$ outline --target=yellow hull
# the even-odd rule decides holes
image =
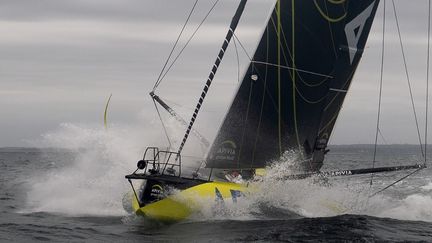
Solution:
[[[197,185],[181,191],[158,201],[146,205],[141,208],[136,198],[132,196],[132,206],[137,215],[142,215],[149,218],[164,222],[174,222],[184,220],[194,212],[200,210],[204,203],[213,202],[216,200],[235,200],[239,193],[247,194],[251,188],[244,184],[240,184],[227,182],[209,182]]]

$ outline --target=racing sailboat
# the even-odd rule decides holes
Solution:
[[[126,176],[132,187],[132,193],[129,199],[133,210],[136,214],[162,221],[176,221],[186,218],[195,210],[199,210],[200,203],[228,200],[235,202],[238,198],[254,192],[253,183],[246,182],[259,170],[282,157],[285,151],[294,150],[300,155],[295,168],[296,173],[287,176],[286,179],[301,179],[312,175],[331,176],[340,176],[421,168],[425,165],[400,166],[337,171],[321,171],[329,139],[363,52],[380,0],[279,0],[275,2],[260,41],[213,143],[209,147],[205,164],[209,171],[205,178],[195,173],[189,177],[182,175],[182,159],[181,152],[191,132],[205,144],[210,145],[193,127],[194,123],[229,44],[235,37],[235,31],[248,0],[240,0],[218,55],[209,75],[190,121],[186,122],[153,91],[150,94],[154,102],[167,110],[170,114],[187,127],[185,134],[177,151],[165,150],[155,147],[147,148],[135,171]],[[226,176],[219,176],[218,170],[223,170]],[[141,181],[138,187],[132,181]]]

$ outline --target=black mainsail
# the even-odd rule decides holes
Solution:
[[[421,164],[328,171],[320,171],[326,151],[328,140],[363,52],[378,5],[379,0],[278,0],[270,17],[260,42],[207,157],[206,165],[211,168],[207,181],[199,177],[198,168],[190,178],[181,176],[181,153],[190,133],[195,134],[205,144],[206,140],[192,128],[215,75],[230,42],[233,37],[247,0],[241,0],[213,67],[206,82],[180,146],[177,152],[160,150],[156,147],[148,147],[133,173],[125,176],[131,185],[135,198],[132,204],[136,213],[165,220],[173,218],[175,221],[190,214],[191,208],[172,198],[159,197],[166,187],[186,192],[187,199],[194,202],[191,196],[208,195],[214,191],[217,199],[223,200],[228,197],[236,198],[233,192],[241,193],[247,189],[249,183],[241,183],[243,175],[249,176],[252,168],[263,168],[270,162],[278,159],[288,150],[297,150],[301,156],[297,166],[302,170],[289,175],[281,175],[275,179],[291,180],[304,179],[312,176],[327,177],[380,173],[408,170],[413,171],[369,196],[374,196],[426,167],[426,162]],[[235,172],[224,174],[229,183],[222,184],[211,181],[213,168],[249,170],[240,177]],[[154,94],[153,90],[150,94],[152,98],[180,122],[186,124],[164,101]],[[136,191],[132,182],[134,179],[145,180],[145,188],[141,193]],[[180,213],[172,215],[172,207],[177,208]],[[152,195],[155,186],[157,186],[157,199]],[[152,203],[165,206],[155,208]],[[141,169],[144,173],[136,173]],[[218,187],[225,189],[219,191]]]
[[[219,131],[208,154],[206,167],[217,168],[262,168],[269,162],[279,158],[287,149],[300,151],[304,159],[300,167],[306,171],[317,171],[321,168],[329,138],[358,64],[362,55],[379,2],[378,0],[278,0],[270,17],[260,42]]]

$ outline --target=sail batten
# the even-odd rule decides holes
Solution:
[[[219,168],[261,168],[280,157],[286,150],[296,150],[307,162],[297,165],[306,171],[316,171],[321,167],[329,138],[361,56],[372,24],[379,0],[348,0],[341,2],[326,0],[300,1],[290,0],[278,0],[275,6],[254,55],[227,114],[208,154],[206,167]]]
[[[252,61],[250,62],[256,64],[269,65],[267,66],[277,67],[290,70],[297,72],[299,72],[309,74],[326,78],[330,78],[331,79],[335,77],[325,74],[323,74],[311,71],[301,69],[287,66],[271,63],[259,61]]]

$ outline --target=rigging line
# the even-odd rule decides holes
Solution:
[[[315,72],[302,70],[296,67],[292,69],[297,75],[304,85],[308,86],[309,87],[316,87],[320,86],[325,83],[328,79],[329,78],[333,79],[334,77],[329,75],[317,73]],[[318,76],[322,76],[325,78],[324,79],[315,84],[313,84],[306,82],[300,74],[299,71],[301,72],[318,75]],[[285,45],[286,51],[287,51],[290,58],[291,59],[292,59],[292,55],[286,39],[286,37],[283,27],[281,30],[281,35],[283,39]],[[285,62],[288,63],[288,61],[285,53],[285,49],[283,47],[282,53],[284,57]],[[276,28],[273,20],[272,18],[272,23],[273,23],[275,30]],[[333,68],[333,71],[329,73],[331,73],[335,70]],[[290,75],[292,75],[290,71]]]
[[[181,143],[178,149],[176,160],[176,162],[188,138],[197,117],[211,84],[214,78],[230,42],[237,27],[246,4],[248,0],[241,0],[241,1],[232,19],[227,33],[221,48],[220,49],[215,62],[208,77],[200,97],[197,104],[194,112],[190,120],[189,125],[185,133]]]
[[[386,16],[386,0],[384,0],[383,3],[383,13],[382,34],[381,58],[380,77],[379,90],[378,103],[377,118],[376,125],[376,129],[374,145],[373,159],[372,164],[372,168],[375,168],[377,149],[378,140],[378,136],[380,133],[380,127],[379,129],[381,110],[382,95],[383,81],[384,68],[385,46],[385,38]],[[369,186],[367,190],[367,193],[368,197],[366,198],[365,207],[367,207],[369,203],[369,200],[374,178],[375,173],[371,173],[369,184]]]
[[[381,135],[381,138],[386,146],[387,144],[388,146],[388,143],[384,136],[383,135],[381,131],[381,129],[378,130],[380,137]]]
[[[250,167],[251,167],[252,169],[255,158],[255,156],[256,148],[260,132],[261,126],[262,117],[264,108],[265,96],[267,89],[267,80],[268,72],[268,68],[266,65],[265,69],[263,89],[261,105],[260,114],[257,129],[252,156]],[[268,62],[269,54],[269,30],[267,26],[266,29],[266,62]]]
[[[349,81],[352,80],[354,73],[355,75],[355,70],[353,70],[349,76],[345,81],[340,87],[339,89],[343,90],[347,90],[348,91],[351,84]],[[334,101],[338,98],[340,94],[345,94],[345,96],[347,92],[343,93],[344,92],[336,92],[336,93],[333,97],[328,103],[324,109],[324,111],[325,111],[330,108]],[[347,86],[349,87],[346,87]]]
[[[194,108],[187,106],[182,105],[171,100],[167,99],[164,97],[164,101],[167,103],[170,103],[175,106],[189,110],[193,110]]]
[[[340,112],[340,111],[342,108],[342,106],[340,106],[337,108],[337,112],[338,110],[337,114],[336,112],[332,117],[328,122],[328,123],[321,128],[318,133],[320,134],[326,129],[334,122],[332,121],[335,121],[338,115],[338,112]]]
[[[329,80],[329,78],[328,77],[324,77],[322,80],[315,84],[307,83],[309,82],[305,81],[301,74],[299,73],[299,69],[298,69],[294,71],[297,71],[297,75],[300,80],[305,85],[309,87],[316,87],[320,86]]]
[[[220,0],[216,0],[212,6],[203,19],[192,34],[187,41],[168,68],[160,79],[159,82],[160,83],[165,77],[171,69],[181,55],[184,51],[190,42],[196,34],[200,28],[204,23],[210,14],[214,9],[219,1]]]
[[[295,67],[290,67],[282,65],[267,63],[267,65],[271,65],[277,67],[288,69],[288,72],[291,78],[293,75],[293,73],[296,73],[299,77],[303,84],[310,87],[320,86],[322,84],[329,78],[334,78],[334,77],[324,74],[317,73],[300,69],[298,69]],[[288,61],[286,52],[287,52],[290,60],[293,60],[293,57],[287,42],[283,27],[282,29],[281,27],[281,33],[280,35],[284,41],[284,43],[283,44],[280,40],[279,42],[282,47],[282,53],[283,59],[285,63],[289,63]],[[325,77],[325,79],[319,83],[314,85],[306,82],[301,76],[298,72],[303,72],[311,74],[313,74]],[[275,31],[277,32],[277,27],[272,17],[272,23]],[[278,35],[277,33],[278,37],[279,39],[279,33]]]
[[[257,64],[261,64],[275,67],[279,67],[281,68],[295,71],[309,74],[326,78],[324,81],[325,81],[328,79],[333,79],[334,77],[328,75],[306,70],[296,68],[283,65],[280,65],[266,62],[256,61],[250,61],[253,63]],[[304,83],[308,86],[311,86],[306,83]],[[320,84],[322,84],[321,82]]]
[[[386,1],[384,0],[383,3],[383,16],[382,37],[381,57],[380,78],[379,89],[378,106],[377,117],[376,126],[376,130],[374,146],[373,160],[372,164],[372,168],[375,168],[376,158],[378,140],[380,119],[381,111],[382,94],[383,82],[384,67],[385,51],[385,38],[386,16]],[[370,191],[373,181],[374,173],[371,174],[369,191]]]
[[[160,82],[159,81],[170,59],[181,37],[185,29],[196,6],[199,0],[196,0],[185,22],[174,44],[166,61],[153,87],[153,92],[156,89]]]
[[[191,111],[195,110],[194,109],[193,107],[182,105],[178,103],[164,97],[163,99],[165,102],[166,103],[171,104],[173,106],[179,107],[179,108]],[[217,111],[212,109],[211,109],[207,109],[204,111],[201,112],[208,112],[206,113],[212,112],[212,113]]]
[[[282,53],[285,63],[288,63],[287,54],[286,56],[285,49],[286,49],[288,53],[290,59],[292,59],[292,56],[285,37],[283,28],[281,29],[283,40],[284,38],[284,43],[285,45],[283,49],[282,47]],[[275,32],[279,39],[280,38],[278,33],[277,32],[277,27],[272,15],[271,20]],[[288,72],[290,76],[292,76],[292,72],[290,72],[295,70],[289,69],[288,68]],[[277,67],[283,67],[282,65],[278,64],[272,64],[275,65]],[[280,43],[281,45],[283,44],[281,43]]]
[[[243,128],[242,136],[240,145],[238,158],[237,162],[237,166],[239,169],[240,165],[241,155],[244,143],[244,139],[247,128],[249,115],[251,101],[253,92],[254,84],[255,81],[251,79],[250,82],[250,88],[249,93],[248,102],[246,110],[246,115]]]
[[[238,42],[245,53],[249,60],[250,61],[252,61],[252,59],[244,46],[236,34],[234,32],[234,36],[235,38]]]
[[[193,111],[194,109],[193,107],[182,105],[164,97],[163,99],[167,104],[171,104],[171,106],[175,106],[180,108],[183,109],[190,111]],[[211,110],[208,109],[205,111],[202,112],[214,112],[217,110]]]
[[[344,14],[338,17],[334,18],[331,17],[326,15],[323,11],[319,5],[316,1],[317,0],[314,0],[314,3],[317,9],[324,19],[328,20],[330,22],[335,23],[339,22],[344,19],[346,18],[348,13],[345,10]]]
[[[418,172],[424,169],[426,167],[422,167],[420,168],[419,168],[403,177],[394,182],[382,189],[374,193],[370,196],[368,197],[370,198],[378,194],[379,193],[380,193],[391,187],[401,181]]]
[[[335,4],[343,4],[347,1],[345,0],[328,0],[328,2]]]
[[[316,87],[321,85],[327,81],[327,78],[334,78],[334,77],[327,75],[311,72],[309,73],[319,75],[325,77],[325,79],[324,79],[318,83],[314,84],[311,84],[305,81],[302,77],[298,72],[301,71],[305,72],[304,70],[293,68],[292,70],[294,71],[302,82],[304,84],[309,87]],[[291,60],[292,58],[292,54],[289,47],[287,42],[285,33],[283,27],[281,30],[281,35],[284,41],[285,47],[287,51],[290,58]],[[282,53],[284,57],[285,62],[288,63],[284,48],[283,47]],[[272,23],[276,31],[276,27],[273,18],[271,18]],[[291,71],[290,73],[289,71],[290,75],[292,75]]]
[[[187,126],[187,124],[185,120],[170,107],[158,96],[152,92],[151,91],[150,95],[153,99],[155,101],[160,105],[174,118],[182,125]],[[208,146],[209,148],[210,144],[206,138],[200,134],[197,130],[193,129],[191,131],[199,140],[201,144],[206,146],[207,148]]]
[[[265,94],[266,94],[268,98],[267,98],[271,104],[274,109],[275,112],[277,112],[277,106],[276,99],[277,98],[273,97],[272,93],[269,89],[269,87],[264,87],[265,89]],[[259,77],[263,76],[264,74],[257,69],[255,69],[255,74]]]
[[[302,151],[302,146],[300,142],[298,127],[297,116],[297,111],[296,90],[296,79],[297,73],[294,69],[292,78],[293,84],[292,94],[293,104],[293,114],[294,128],[299,151]],[[292,37],[292,65],[295,69],[296,65],[296,53],[295,51],[296,47],[295,42],[296,44],[295,27],[295,18],[296,14],[295,9],[295,0],[292,0],[291,4],[292,16]],[[312,170],[312,165],[310,161],[309,165],[310,164]],[[304,158],[303,155],[302,158]]]
[[[282,46],[282,54],[284,61],[288,64],[287,56],[285,52],[285,47],[290,59],[292,63],[293,70],[288,70],[292,80],[292,86],[293,86],[292,90],[293,110],[293,116],[295,135],[299,151],[302,152],[302,146],[300,143],[298,130],[297,123],[296,100],[295,96],[298,91],[296,83],[296,78],[298,75],[300,80],[304,84],[310,87],[318,86],[324,83],[328,79],[326,78],[318,84],[312,85],[304,81],[301,76],[297,71],[295,60],[295,4],[294,0],[292,0],[291,5],[291,18],[292,22],[291,29],[292,27],[291,40],[291,49],[289,46],[285,34],[284,29],[279,27],[279,19],[281,17],[277,14],[278,20],[278,25],[276,26],[272,17],[271,19],[272,23],[277,33],[278,39],[278,46]],[[311,160],[308,160],[310,168],[313,168]],[[285,45],[284,47],[282,45],[281,37]],[[308,100],[304,97],[301,97],[306,101]],[[303,158],[303,153],[301,153],[301,154]],[[280,110],[280,103],[279,108]],[[279,135],[280,137],[280,130]]]
[[[304,96],[303,95],[297,87],[297,85],[295,88],[297,93],[303,100],[310,104],[317,104],[321,102],[328,97],[328,94],[326,94],[322,97],[317,100],[313,101],[309,99],[308,99]]]
[[[277,107],[276,99],[273,95],[272,91],[270,91],[269,87],[264,87],[265,89],[265,94],[266,94],[268,98],[266,98],[270,100],[269,101],[274,109],[274,112],[277,112],[278,108]],[[262,74],[257,68],[255,71],[258,76],[258,77],[262,76]]]
[[[277,22],[276,24],[272,16],[271,19],[272,24],[277,36],[278,58],[278,62],[277,66],[278,68],[278,72],[280,72],[280,54],[282,53],[283,58],[285,63],[289,63],[286,56],[285,52],[285,48],[287,49],[290,59],[294,65],[295,52],[294,54],[294,38],[295,40],[294,31],[294,19],[295,15],[294,6],[295,5],[294,0],[291,3],[291,14],[292,26],[291,24],[292,32],[292,45],[293,53],[290,52],[290,48],[287,43],[285,37],[283,28],[281,28],[280,17],[280,7],[281,6],[277,5],[276,10],[276,16]],[[295,102],[295,90],[294,88],[295,84],[295,80],[296,70],[288,70],[289,74],[291,77],[293,85],[293,91],[292,89],[293,97],[293,117],[297,143],[299,147],[299,150],[301,150],[299,141],[296,121]],[[282,155],[281,146],[281,136],[280,117],[278,120],[279,142],[279,146],[280,152]],[[279,116],[280,116],[280,109],[281,105],[280,100],[280,81],[278,81],[278,112]],[[281,37],[283,38],[285,46],[282,45]],[[278,73],[278,79],[281,77]],[[278,0],[279,5],[281,0]]]
[[[415,120],[417,130],[421,153],[423,157],[425,157],[422,144],[419,128],[417,116],[415,108],[411,86],[411,85],[408,72],[407,64],[404,50],[400,30],[399,23],[397,15],[396,8],[394,0],[392,0],[392,3],[396,22],[401,50],[403,58],[406,76],[409,89],[410,97]]]
[[[283,60],[288,64],[289,62],[287,58],[286,51],[288,52],[289,56],[289,60],[291,61],[293,68],[292,70],[288,69],[288,72],[291,78],[292,84],[292,108],[294,128],[295,132],[295,136],[299,151],[301,152],[302,148],[300,143],[297,125],[296,98],[295,96],[296,92],[296,76],[298,75],[297,70],[295,66],[295,1],[293,0],[291,2],[291,47],[288,46],[285,36],[284,32],[284,28],[282,28],[280,6],[276,9],[277,25],[272,16],[271,20],[277,36],[278,58],[278,111],[279,117],[278,121],[279,133],[279,147],[282,155],[281,140],[281,88],[281,84],[280,77],[281,79],[280,69],[282,66],[280,63],[281,59],[280,55],[282,54]],[[283,44],[281,39],[285,42]],[[278,1],[279,4],[281,0]],[[300,154],[303,156],[303,153]]]
[[[428,0],[428,35],[427,54],[427,65],[426,70],[427,68],[426,88],[426,99],[425,118],[425,137],[424,154],[425,152],[424,161],[425,166],[427,162],[427,157],[428,129],[428,116],[429,96],[429,76],[430,56],[430,43],[431,17],[431,2],[432,1]]]
[[[233,41],[235,48],[237,63],[237,80],[239,84],[240,81],[240,63],[238,50],[236,42],[236,41],[235,37]]]
[[[281,30],[284,40],[285,40],[285,48],[283,48],[282,49],[282,55],[285,62],[286,63],[288,63],[287,54],[286,56],[285,49],[286,48],[291,59],[292,57],[291,53],[290,51],[286,40],[284,35],[283,34],[284,32],[282,27]],[[273,16],[271,16],[270,20],[272,24],[273,28],[273,29],[278,37],[279,38],[280,38],[278,32],[276,24]],[[275,106],[276,111],[279,113],[278,105],[276,103],[275,99],[271,98],[273,99],[271,99]],[[294,70],[288,69],[288,72],[290,76],[292,76],[292,72],[294,72]],[[275,65],[275,67],[284,67],[284,66],[276,64],[272,64],[270,65]],[[280,42],[280,39],[279,42],[282,45]],[[276,9],[275,10],[276,12]],[[277,15],[277,12],[276,13]]]
[[[338,58],[337,52],[336,49],[333,35],[333,31],[331,26],[331,22],[329,21],[327,21],[328,23],[330,34],[331,39],[332,43],[333,51],[336,59],[337,58]],[[328,16],[329,16],[328,5],[327,7],[327,2],[324,2],[325,7],[327,15]]]
[[[278,138],[279,156],[282,156],[282,140],[281,129],[282,131],[281,124],[281,74],[279,66],[277,69],[277,88],[278,108]],[[276,29],[277,35],[277,64],[280,65],[280,59],[281,49],[280,36],[281,24],[280,1],[282,0],[278,0],[277,3],[276,13],[277,21],[277,31]]]
[[[170,150],[172,146],[168,133],[162,118],[160,112],[154,99],[152,99],[156,109],[158,116],[160,120],[166,137],[169,144],[169,149],[167,150]]]
[[[293,56],[288,45],[285,34],[284,35],[284,30],[282,27],[279,34],[277,31],[278,31],[274,21],[272,17],[272,23],[274,28],[277,33],[278,39],[279,44],[282,46],[282,52],[283,58],[286,64],[290,63],[288,61],[286,52],[287,52],[290,60],[293,60]],[[288,72],[290,76],[291,77],[294,75],[292,74],[296,72],[296,67],[290,67],[293,69],[288,69]],[[281,66],[280,63],[276,66],[278,67],[282,67],[282,64]],[[282,38],[284,42],[284,44],[280,39]],[[282,43],[283,44],[285,45],[283,47]]]

